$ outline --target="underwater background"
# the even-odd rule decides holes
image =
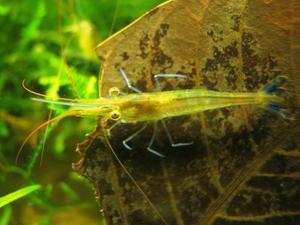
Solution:
[[[300,0],[175,0],[165,1],[149,0],[26,0],[16,1],[0,0],[0,132],[0,225],[49,224],[154,225],[158,224],[203,225],[300,225],[300,153],[299,75],[300,71]],[[247,106],[229,107],[165,119],[165,124],[175,141],[194,144],[181,148],[172,148],[162,126],[150,127],[127,143],[133,148],[131,152],[123,143],[144,125],[141,123],[118,124],[109,135],[102,123],[100,115],[83,118],[73,117],[51,123],[36,133],[34,129],[45,121],[68,112],[63,106],[46,104],[30,100],[37,95],[44,95],[49,98],[91,99],[108,96],[111,87],[120,88],[122,94],[132,93],[118,72],[123,68],[133,86],[144,92],[153,92],[155,88],[154,74],[173,73],[186,75],[186,79],[161,79],[161,90],[206,89],[221,92],[258,92],[281,76],[285,77],[284,89],[275,90],[285,101],[283,105],[270,104],[269,111],[265,107]],[[145,150],[155,135],[152,144],[156,151],[166,156],[163,160]],[[274,111],[284,111],[283,117],[278,116]],[[32,137],[27,139],[31,131]]]
[[[96,119],[68,119],[58,124],[53,124],[29,140],[16,165],[15,159],[21,144],[30,132],[43,121],[47,120],[50,115],[58,115],[64,111],[59,108],[47,108],[48,106],[29,100],[33,96],[22,88],[22,81],[26,78],[26,86],[37,92],[54,97],[58,96],[72,98],[76,97],[69,78],[71,73],[81,98],[94,98],[98,96],[97,81],[101,63],[97,58],[95,52],[96,45],[113,33],[122,28],[149,10],[163,1],[159,0],[146,1],[142,0],[93,0],[89,1],[75,0],[24,0],[16,1],[0,0],[0,22],[1,26],[0,43],[0,182],[0,197],[13,192],[32,185],[40,185],[39,190],[21,199],[16,195],[17,200],[0,208],[0,224],[30,225],[35,224],[105,224],[99,212],[100,209],[95,200],[92,187],[87,181],[72,170],[71,164],[79,159],[79,155],[75,151],[77,143],[83,141],[85,134],[92,131],[95,127]],[[41,153],[44,148],[43,156],[41,162]]]

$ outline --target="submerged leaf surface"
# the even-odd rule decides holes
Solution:
[[[151,128],[132,141],[133,151],[128,151],[122,146],[122,142],[139,128],[142,124],[122,125],[114,128],[109,141],[126,167],[155,205],[169,224],[188,225],[200,224],[205,225],[255,225],[278,224],[293,225],[300,221],[300,175],[300,144],[298,140],[300,128],[297,107],[294,121],[284,121],[278,117],[255,107],[236,107],[202,113],[185,117],[171,118],[166,122],[175,140],[179,142],[193,141],[194,145],[187,148],[170,148],[166,134],[161,130],[154,147],[168,157],[162,160],[146,151],[152,132]],[[257,91],[278,75],[287,75],[295,86],[299,85],[300,66],[299,59],[300,34],[297,28],[300,24],[300,3],[296,0],[280,0],[276,1],[256,0],[173,0],[159,6],[101,44],[97,48],[97,54],[104,62],[99,89],[102,96],[108,96],[108,90],[112,87],[119,87],[124,92],[130,92],[119,74],[119,69],[123,68],[133,85],[144,92],[154,91],[154,74],[169,73],[185,74],[189,77],[183,80],[167,79],[162,81],[163,90],[198,88],[222,91]],[[115,160],[103,138],[101,126],[91,134],[86,142],[78,146],[83,159],[76,166],[77,170],[88,178],[94,185],[108,224],[146,225],[163,224]],[[299,104],[299,96],[291,94],[287,99],[295,105]],[[295,93],[291,84],[289,93]]]

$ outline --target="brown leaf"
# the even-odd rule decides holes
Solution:
[[[298,108],[296,107],[296,121],[284,121],[276,116],[255,107],[238,107],[211,111],[190,116],[168,119],[167,124],[175,140],[188,142],[193,141],[193,146],[186,148],[170,148],[165,133],[160,131],[159,139],[155,142],[155,148],[167,156],[162,160],[146,151],[146,147],[152,134],[151,128],[131,142],[135,150],[129,151],[122,146],[122,142],[143,124],[129,124],[121,125],[112,130],[112,137],[108,140],[126,167],[169,224],[234,225],[300,224],[300,154]],[[105,61],[99,87],[102,96],[107,96],[109,88],[117,86],[124,92],[129,92],[119,73],[120,68],[124,69],[133,85],[143,91],[150,92],[154,90],[153,75],[161,73],[174,73],[185,74],[189,77],[183,80],[169,79],[162,81],[163,90],[195,88],[203,88],[222,91],[255,91],[262,87],[270,80],[279,75],[289,75],[292,84],[299,84],[300,28],[300,2],[296,0],[178,0],[174,0],[157,7],[97,47],[97,55]],[[84,157],[77,167],[80,172],[90,179],[96,190],[108,224],[146,225],[163,223],[136,188],[109,151],[108,145],[103,138],[101,126],[78,149]],[[299,101],[299,95],[291,95],[287,98],[296,105]],[[290,84],[290,93],[294,93]]]

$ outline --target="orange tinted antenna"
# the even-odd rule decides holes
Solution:
[[[44,122],[35,128],[26,138],[23,142],[18,151],[16,158],[16,163],[18,163],[18,160],[21,153],[25,145],[31,137],[41,129],[51,123],[57,120],[60,120],[67,117],[72,116],[78,115],[81,112],[77,111],[71,111],[71,112],[57,116],[51,119]]]
[[[25,83],[26,83],[26,82],[25,78],[22,82],[22,87],[27,91],[32,94],[45,98],[47,98],[47,96],[43,94],[39,93],[28,88]],[[66,101],[78,102],[76,100],[67,98],[63,98],[60,97],[55,99]]]
[[[28,88],[27,88],[25,84],[26,80],[24,79],[22,82],[22,87],[27,91],[32,94],[42,97],[46,98],[46,95],[36,92]]]

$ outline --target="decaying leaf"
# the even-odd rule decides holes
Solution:
[[[274,224],[295,225],[300,223],[300,143],[298,139],[300,132],[299,117],[295,108],[295,121],[285,121],[276,116],[255,107],[238,107],[211,111],[194,115],[169,119],[167,124],[176,141],[194,141],[193,146],[186,148],[170,148],[165,133],[161,132],[154,147],[168,157],[163,160],[145,150],[153,131],[149,129],[131,142],[134,150],[128,151],[122,145],[122,141],[139,128],[142,124],[121,125],[113,129],[108,144],[103,138],[101,126],[78,148],[83,158],[75,167],[93,183],[108,224],[146,225],[163,224],[150,206],[115,160],[108,147],[109,144],[115,149],[120,159],[169,224],[206,225],[261,225]],[[222,91],[256,91],[277,75],[287,75],[292,82],[287,100],[296,106],[300,100],[292,86],[299,86],[300,58],[300,2],[296,0],[173,0],[159,6],[101,44],[97,48],[97,54],[104,62],[99,88],[102,96],[107,96],[110,87],[120,87],[124,93],[129,91],[119,73],[120,68],[124,69],[133,85],[144,91],[154,91],[153,75],[161,73],[176,73],[189,75],[185,80],[167,79],[162,81],[163,90],[197,88],[203,88]]]

